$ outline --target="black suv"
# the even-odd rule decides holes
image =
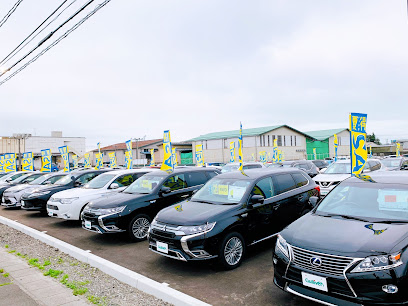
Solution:
[[[89,203],[84,209],[82,216],[82,228],[102,234],[109,233],[127,232],[129,237],[133,241],[140,241],[146,239],[151,220],[153,219],[160,210],[171,205],[179,202],[191,196],[195,190],[201,188],[203,184],[220,172],[216,169],[192,167],[180,167],[169,173],[164,171],[159,170],[151,172],[141,177],[121,192],[113,194]]]
[[[190,199],[160,211],[152,223],[149,232],[149,246],[152,251],[164,256],[184,261],[205,260],[213,259],[218,257],[219,264],[227,269],[233,269],[240,264],[245,253],[246,246],[255,244],[266,239],[274,236],[283,228],[313,208],[309,203],[309,198],[314,195],[319,197],[319,188],[309,176],[299,169],[259,169],[247,170],[244,174],[240,172],[231,172],[219,175],[211,180]]]
[[[278,237],[273,257],[274,269],[274,283],[280,288],[288,292],[328,305],[408,305],[408,299],[408,216],[408,172],[386,172],[376,171],[371,174],[350,178],[342,182],[327,195],[312,212],[295,221],[282,231]],[[316,198],[311,198],[311,202],[317,202]]]
[[[91,180],[100,174],[109,171],[111,171],[107,169],[103,170],[87,170],[81,171],[79,170],[73,171],[66,176],[56,182],[52,186],[48,186],[40,187],[28,193],[23,194],[21,198],[21,208],[26,210],[41,211],[46,212],[46,205],[51,196],[56,193],[65,190],[73,188],[82,186],[86,184]]]

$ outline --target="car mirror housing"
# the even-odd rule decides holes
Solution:
[[[319,200],[319,198],[315,196],[313,196],[309,198],[309,203],[312,207],[316,207],[317,204]]]
[[[160,194],[163,195],[169,194],[171,191],[170,187],[167,187],[163,186],[160,190]]]
[[[253,204],[262,204],[264,201],[264,197],[260,195],[253,195],[250,200],[250,203]]]
[[[111,189],[115,189],[119,188],[119,185],[116,183],[112,183],[109,188]]]
[[[82,186],[82,183],[78,181],[76,182],[74,182],[74,187],[78,187]]]

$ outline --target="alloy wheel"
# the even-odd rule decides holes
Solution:
[[[132,226],[132,232],[136,239],[144,239],[147,237],[148,231],[150,224],[149,220],[143,217],[140,217],[135,220]]]
[[[228,241],[225,246],[224,251],[224,255],[225,261],[229,264],[227,265],[233,266],[237,264],[241,260],[243,253],[243,245],[241,240],[237,237],[233,237],[228,240]]]

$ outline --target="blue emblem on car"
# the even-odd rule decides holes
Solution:
[[[373,228],[373,224],[369,224],[365,225],[365,228],[372,230],[374,233],[374,235],[379,235],[386,231],[387,229],[387,228],[380,230],[376,230]]]
[[[319,257],[313,257],[309,259],[311,260],[310,261],[311,265],[315,266],[320,267],[322,263],[322,259]]]

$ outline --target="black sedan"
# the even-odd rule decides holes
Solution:
[[[240,172],[231,172],[219,175],[210,181],[190,199],[162,210],[152,222],[149,233],[149,244],[152,251],[164,256],[184,261],[191,261],[217,259],[219,264],[226,269],[236,268],[241,263],[244,256],[246,247],[257,243],[274,236],[287,225],[312,209],[308,201],[311,196],[319,196],[319,188],[307,174],[300,170],[291,168],[287,169],[257,169],[247,170],[244,174]]]
[[[278,237],[273,258],[274,268],[274,283],[282,289],[293,294],[329,305],[355,305],[359,304],[398,305],[408,303],[408,264],[408,172],[374,172],[369,176],[365,175],[344,180],[324,198],[313,211],[294,222],[282,231]]]

